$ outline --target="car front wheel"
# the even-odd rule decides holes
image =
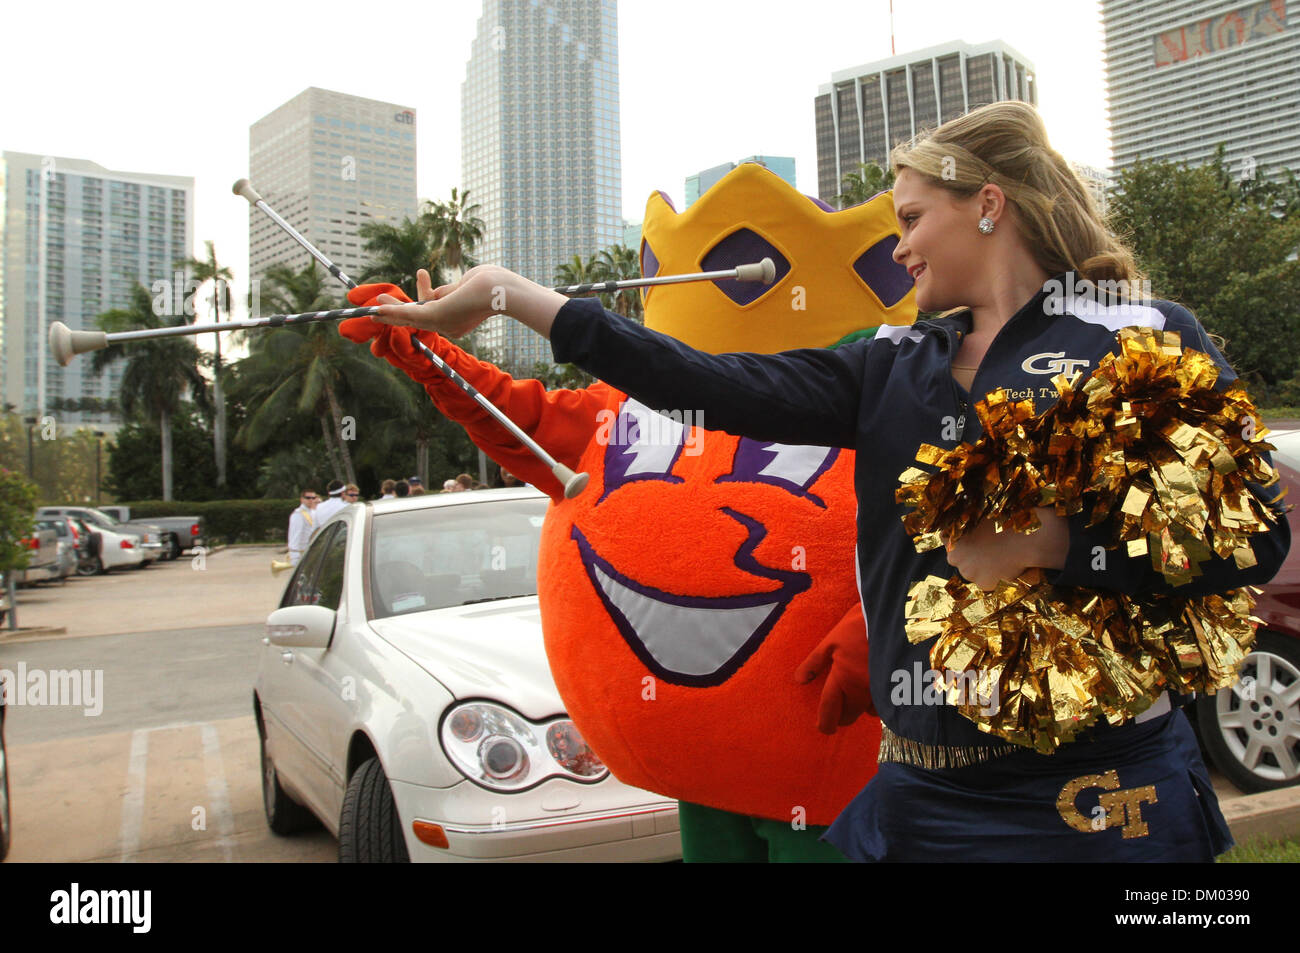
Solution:
[[[388,780],[378,759],[371,758],[359,766],[350,779],[344,798],[339,828],[339,862],[344,863],[382,863],[409,862],[409,856],[403,835],[402,827]]]
[[[1262,628],[1258,633],[1256,646],[1241,668],[1239,680],[1231,688],[1197,698],[1196,711],[1201,738],[1214,763],[1235,786],[1247,792],[1272,790],[1300,783],[1300,641]]]
[[[99,557],[94,557],[78,564],[77,571],[78,576],[89,576],[103,574],[105,571],[102,563]]]
[[[260,732],[260,741],[263,797],[265,814],[269,828],[276,834],[288,835],[317,826],[319,822],[310,810],[294,801],[280,785],[273,760],[267,752],[265,734]]]

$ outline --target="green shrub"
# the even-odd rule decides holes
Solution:
[[[20,539],[33,531],[36,506],[37,488],[17,472],[0,467],[0,573],[26,568],[31,551]]]

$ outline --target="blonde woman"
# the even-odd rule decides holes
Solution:
[[[860,585],[870,634],[871,695],[885,726],[878,773],[825,836],[848,856],[860,860],[1209,860],[1232,844],[1187,720],[1168,695],[1136,722],[1093,729],[1049,757],[990,738],[920,684],[930,644],[910,645],[904,637],[904,598],[911,584],[931,574],[947,577],[955,570],[985,589],[1032,566],[1048,570],[1057,584],[1144,594],[1168,588],[1146,559],[1113,552],[1101,567],[1091,556],[1102,535],[1044,509],[1041,531],[1026,536],[981,526],[950,547],[918,555],[903,529],[893,491],[923,442],[947,448],[981,435],[973,403],[999,387],[1033,398],[1040,413],[1053,402],[1052,376],[1064,370],[1089,372],[1113,346],[1118,328],[1132,324],[1172,330],[1219,362],[1225,379],[1235,377],[1194,317],[1178,304],[1147,298],[1131,254],[1106,230],[1086,189],[1048,142],[1041,119],[1026,103],[1000,103],[973,111],[894,153],[896,211],[901,236],[892,258],[914,278],[919,310],[945,314],[911,327],[881,328],[874,338],[834,350],[806,349],[774,355],[701,353],[602,310],[596,300],[570,300],[500,268],[480,265],[454,285],[433,289],[421,271],[418,304],[387,303],[378,321],[459,336],[501,309],[551,340],[556,361],[574,363],[648,405],[703,410],[712,427],[763,441],[856,448]],[[1284,517],[1270,534],[1255,537],[1256,568],[1239,571],[1231,558],[1206,564],[1204,575],[1182,591],[1219,591],[1272,578],[1290,545]],[[376,325],[367,329],[378,355],[409,348],[404,335]],[[1088,296],[1098,282],[1109,294]]]

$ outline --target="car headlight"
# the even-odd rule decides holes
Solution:
[[[471,781],[497,791],[519,791],[536,785],[549,778],[560,777],[587,783],[602,780],[609,772],[589,747],[572,721],[564,717],[536,724],[497,703],[476,701],[463,703],[449,710],[443,719],[440,731],[441,745],[452,763]]]

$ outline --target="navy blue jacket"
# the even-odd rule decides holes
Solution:
[[[702,412],[708,429],[787,444],[832,446],[855,449],[859,586],[868,623],[872,697],[883,721],[898,735],[931,745],[987,745],[994,741],[948,705],[924,704],[922,691],[891,692],[913,673],[929,670],[930,641],[911,646],[904,636],[904,601],[911,584],[931,574],[947,578],[954,573],[942,549],[918,555],[900,520],[906,510],[894,500],[900,474],[912,465],[922,442],[946,448],[981,436],[972,402],[1001,387],[1017,400],[1031,398],[1040,414],[1057,398],[1050,378],[1063,370],[1090,373],[1115,346],[1118,328],[1139,325],[1180,332],[1183,344],[1209,354],[1221,366],[1220,388],[1237,377],[1187,309],[1167,301],[1109,307],[1060,297],[1071,286],[1060,278],[1051,281],[1007,322],[990,345],[968,395],[952,377],[951,360],[972,323],[969,311],[901,327],[884,326],[871,338],[836,349],[798,349],[773,355],[705,353],[603,310],[595,299],[576,299],[562,306],[550,334],[556,361],[574,363],[650,407]],[[1058,584],[1139,594],[1170,590],[1147,557],[1129,558],[1123,550],[1107,551],[1104,569],[1093,570],[1093,547],[1108,542],[1102,530],[1084,530],[1082,515],[1070,521],[1070,546],[1065,567],[1053,576]],[[1178,591],[1194,595],[1267,582],[1281,566],[1291,542],[1286,518],[1280,515],[1271,532],[1253,539],[1258,566],[1240,571],[1231,558],[1204,564],[1204,574]],[[1261,499],[1274,500],[1277,486],[1257,492]]]

